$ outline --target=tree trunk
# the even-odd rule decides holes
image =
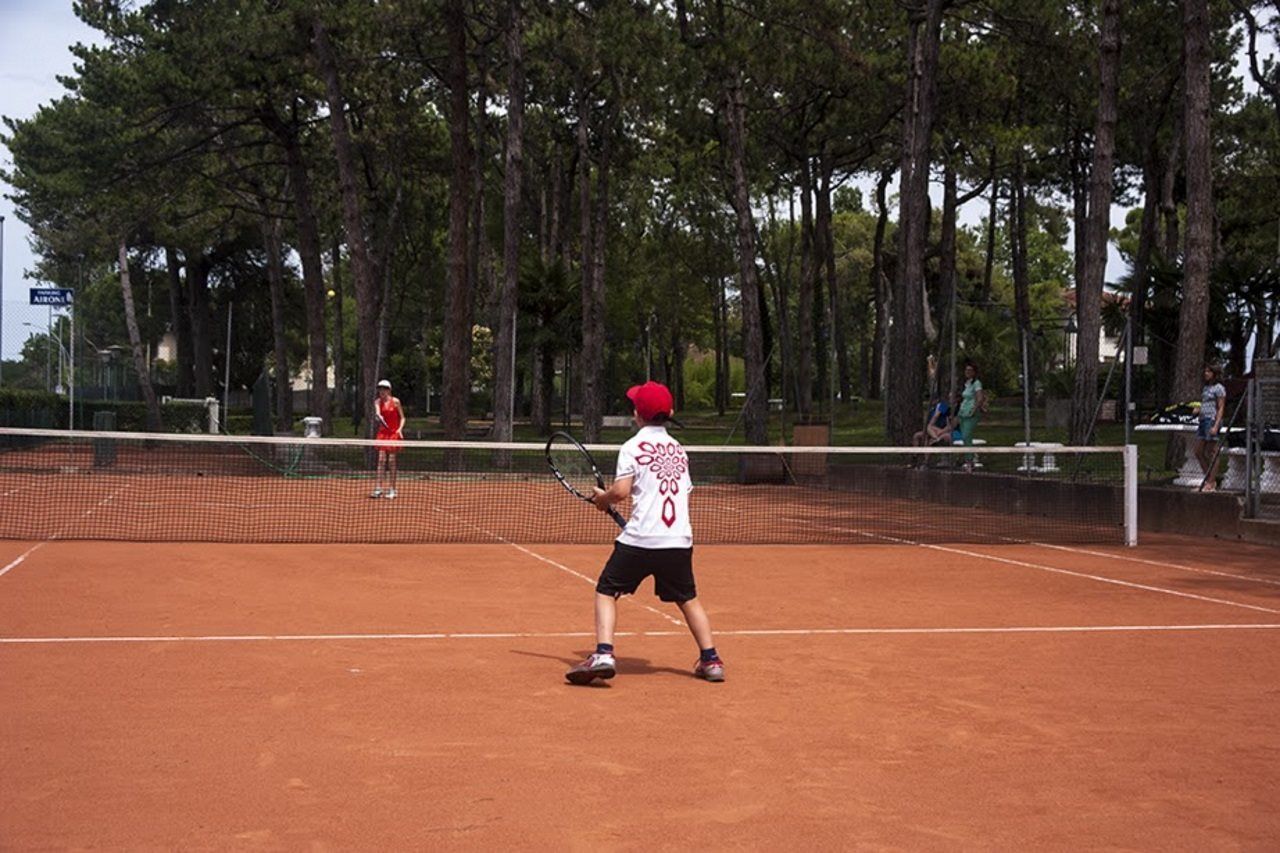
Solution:
[[[886,170],[881,173],[876,185],[877,220],[874,234],[871,279],[871,289],[875,302],[875,326],[873,340],[871,375],[871,399],[880,399],[884,392],[886,381],[886,360],[888,338],[887,331],[890,317],[891,289],[884,271],[884,245],[888,221],[887,186],[892,177],[892,171]]]
[[[1021,335],[1027,335],[1030,330],[1031,320],[1027,240],[1027,214],[1026,171],[1023,150],[1019,147],[1015,153],[1009,212],[1010,216],[1010,241],[1015,308],[1015,319]]]
[[[356,155],[346,117],[346,107],[335,56],[325,27],[317,18],[312,25],[314,56],[325,86],[331,133],[333,139],[341,200],[343,224],[347,237],[355,290],[360,351],[360,362],[363,390],[373,389],[377,381],[376,371],[381,289],[370,255],[358,188]],[[368,418],[366,401],[362,401],[357,408],[362,419]],[[319,243],[316,239],[315,260],[319,262]],[[319,312],[319,321],[323,327],[323,306]],[[322,274],[317,270],[316,274],[322,287]],[[313,368],[313,384],[317,381]],[[304,279],[307,274],[304,260]]]
[[[539,343],[534,349],[532,358],[531,397],[530,412],[532,424],[541,437],[550,434],[551,408],[551,401],[553,393],[554,367],[554,356],[550,348],[543,343]]]
[[[993,144],[990,155],[990,194],[986,236],[986,246],[982,289],[978,296],[978,302],[987,302],[991,297],[996,245],[996,224],[998,217],[998,205],[1000,192],[998,176],[998,156],[996,148]]]
[[[1143,181],[1144,197],[1138,246],[1133,265],[1130,306],[1131,318],[1131,331],[1136,345],[1145,341],[1146,304],[1150,290],[1150,275],[1151,261],[1157,240],[1159,209],[1159,174],[1160,170],[1154,140],[1143,165]]]
[[[165,247],[167,272],[169,277],[171,326],[174,335],[177,358],[177,397],[190,397],[194,392],[193,350],[192,346],[190,318],[185,290],[180,269],[182,265],[177,250],[171,247]]]
[[[933,126],[941,25],[946,0],[928,0],[921,14],[912,13],[908,52],[909,81],[904,119],[904,138],[901,165],[897,271],[892,302],[892,321],[889,331],[890,360],[886,404],[886,436],[890,442],[906,446],[920,427],[924,380],[924,251],[928,233],[928,188],[930,144]]]
[[[731,351],[730,332],[728,324],[728,305],[727,282],[725,276],[718,276],[718,295],[717,299],[720,337],[717,349],[718,366],[717,403],[717,413],[722,416],[726,413],[730,405],[732,388]]]
[[[450,129],[452,171],[451,175],[448,235],[448,263],[446,280],[442,391],[442,422],[446,439],[459,440],[465,436],[470,382],[469,378],[471,337],[468,257],[472,151],[469,135],[469,101],[467,83],[467,42],[464,0],[449,0],[445,8],[445,22],[448,42],[447,85],[450,91],[448,120]]]
[[[1180,229],[1177,199],[1175,193],[1183,140],[1183,123],[1180,113],[1176,115],[1168,153],[1165,159],[1165,168],[1162,176],[1161,193],[1161,214],[1164,220],[1164,235],[1157,249],[1165,260],[1173,264],[1178,258],[1181,250],[1179,233]]]
[[[587,346],[588,336],[584,327],[584,339],[581,387],[583,395],[584,436],[590,441],[599,441],[601,425],[606,406],[605,371],[605,288],[606,244],[609,221],[609,186],[611,163],[611,144],[613,129],[607,126],[603,134],[596,178],[596,197],[594,201],[592,235],[594,256],[591,267],[592,280],[591,295],[591,346]]]
[[[187,252],[186,256],[188,297],[187,302],[190,318],[193,359],[193,389],[196,397],[203,398],[213,396],[212,335],[210,325],[210,309],[208,281],[211,263],[203,252]]]
[[[148,369],[146,349],[142,339],[137,321],[129,267],[127,244],[122,239],[118,245],[118,258],[120,281],[123,300],[126,326],[130,342],[135,369],[146,407],[148,431],[157,432],[162,429],[161,415],[158,402]]]
[[[1208,332],[1209,278],[1213,257],[1212,228],[1212,152],[1210,134],[1211,80],[1209,51],[1210,25],[1208,0],[1183,0],[1184,24],[1186,179],[1187,204],[1183,286],[1179,318],[1174,385],[1175,395],[1180,400],[1194,399],[1201,386],[1201,367],[1205,359]]]
[[[939,352],[943,354],[937,359],[938,368],[935,383],[938,390],[942,389],[945,375],[947,400],[956,394],[956,369],[951,359],[952,353],[951,345],[956,336],[955,320],[956,275],[958,195],[957,176],[949,159],[944,165],[943,178],[943,206],[940,227],[938,297],[938,327],[944,331],[939,340]]]
[[[800,229],[801,240],[800,279],[798,289],[798,323],[797,380],[798,390],[797,411],[803,418],[811,415],[813,406],[814,308],[814,286],[816,267],[814,260],[812,204],[812,186],[810,165],[807,157],[801,160],[800,185],[801,212]],[[788,306],[782,305],[783,310],[788,310]]]
[[[493,438],[498,441],[511,441],[513,432],[516,356],[516,328],[519,268],[524,93],[522,0],[510,0],[508,7],[507,33],[508,77],[507,135],[505,158],[504,193],[503,278],[498,304],[498,327],[495,345],[494,417]]]
[[[341,417],[345,411],[346,382],[345,363],[344,294],[344,290],[340,266],[341,256],[339,240],[335,235],[331,251],[332,266],[331,281],[333,293],[332,302],[334,309],[334,328],[333,359],[335,378],[333,393],[333,417]]]
[[[778,319],[779,355],[779,371],[781,395],[784,399],[790,394],[793,402],[800,397],[796,389],[795,369],[791,351],[792,341],[789,313],[789,290],[787,284],[791,269],[790,250],[786,253],[787,261],[785,266],[777,260],[777,253],[773,253],[773,263],[765,253],[767,246],[757,231],[756,238],[761,256],[761,264],[768,277],[768,283],[772,292],[774,311]],[[770,234],[777,234],[775,205],[771,197],[768,202],[768,221]],[[794,202],[790,201],[789,233],[794,232]],[[789,245],[794,243],[793,239],[788,241]]]
[[[286,156],[290,172],[290,185],[293,192],[299,257],[301,261],[308,346],[308,360],[311,376],[311,386],[308,405],[309,415],[322,418],[325,432],[332,430],[328,382],[327,331],[325,320],[325,302],[326,298],[319,231],[311,190],[311,183],[298,136],[290,132],[285,142]]]
[[[831,187],[834,167],[829,152],[824,149],[821,161],[821,177],[817,201],[817,215],[823,248],[822,257],[824,264],[829,304],[831,338],[835,353],[834,361],[838,376],[838,385],[840,400],[846,402],[850,400],[852,391],[844,312],[843,295],[837,281]]]
[[[1077,294],[1085,277],[1085,263],[1089,231],[1089,201],[1088,192],[1090,176],[1085,160],[1084,147],[1080,135],[1081,131],[1076,131],[1071,142],[1070,176],[1073,207],[1073,250],[1074,282]]]
[[[824,215],[818,165],[816,160],[813,165],[813,187],[815,199],[814,224],[812,242],[812,273],[814,285],[813,321],[814,335],[814,356],[818,410],[822,412],[829,397],[830,381],[830,356],[828,348],[830,343],[829,306],[824,287],[825,260],[827,252],[826,243],[830,228],[830,214],[829,207]]]
[[[292,406],[291,373],[289,363],[285,316],[287,312],[284,275],[282,223],[277,217],[264,218],[262,227],[270,293],[273,346],[275,361],[276,420],[275,428],[281,432],[289,432],[292,428]]]
[[[1110,210],[1112,198],[1120,55],[1120,0],[1103,0],[1099,52],[1100,86],[1093,155],[1089,179],[1088,214],[1083,275],[1077,286],[1077,356],[1070,433],[1071,444],[1085,444],[1091,437],[1096,406],[1102,295],[1108,251]]]
[[[728,149],[732,184],[731,200],[735,215],[739,270],[739,288],[742,302],[746,397],[744,415],[746,438],[751,445],[764,445],[767,441],[767,396],[763,317],[756,266],[755,233],[746,160],[746,130],[745,101],[741,71],[735,67],[728,71],[726,91]]]
[[[1015,303],[1015,317],[1018,333],[1020,386],[1022,393],[1024,438],[1030,441],[1030,428],[1029,413],[1033,384],[1030,353],[1031,337],[1030,287],[1027,248],[1027,201],[1024,151],[1020,143],[1015,151],[1010,203],[1010,241]]]

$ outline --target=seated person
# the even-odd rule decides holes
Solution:
[[[948,445],[953,443],[953,435],[951,419],[951,406],[941,397],[937,397],[931,409],[924,430],[916,433],[913,439],[914,446],[925,446]]]

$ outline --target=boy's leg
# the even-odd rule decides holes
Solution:
[[[582,685],[589,684],[596,679],[612,679],[616,673],[616,663],[613,653],[612,643],[616,619],[616,599],[611,595],[597,592],[595,599],[595,613],[597,644],[595,652],[591,654],[581,663],[571,668],[566,674],[566,678],[571,684]]]
[[[714,649],[714,642],[710,622],[699,600],[695,598],[688,601],[678,602],[677,606],[679,607],[694,638],[698,644],[700,650]]]
[[[595,612],[596,638],[598,644],[605,644],[612,647],[616,623],[616,598],[610,595],[597,593],[595,597]]]
[[[693,672],[693,676],[712,682],[724,682],[724,665],[715,648],[709,620],[700,602],[695,598],[677,603],[699,647],[700,653],[699,660]]]

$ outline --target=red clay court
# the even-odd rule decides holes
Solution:
[[[590,545],[304,545],[0,541],[0,763],[0,846],[8,848],[484,848],[624,849],[733,847],[1274,849],[1280,834],[1280,568],[1274,550],[1202,539],[1145,536],[1142,546],[925,544],[701,546],[696,551],[700,587],[728,666],[728,682],[714,686],[690,678],[696,646],[645,588],[620,606],[619,677],[604,686],[575,689],[562,672],[591,647],[591,586],[609,544]]]

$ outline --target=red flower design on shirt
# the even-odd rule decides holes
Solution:
[[[676,520],[676,509],[672,496],[679,493],[681,481],[688,470],[688,460],[683,448],[675,443],[655,443],[644,441],[639,444],[641,454],[636,457],[637,464],[655,475],[659,484],[659,493],[665,496],[662,508],[662,521],[670,528]]]

